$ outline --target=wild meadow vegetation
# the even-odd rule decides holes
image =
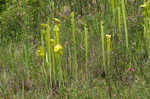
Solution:
[[[0,99],[150,99],[150,0],[0,0],[0,79]]]

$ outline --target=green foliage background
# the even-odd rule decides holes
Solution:
[[[147,6],[147,9],[140,7],[140,5],[144,4],[144,0],[125,0],[125,11],[127,24],[129,51],[126,51],[126,43],[123,18],[122,12],[123,14],[122,8],[120,8],[120,23],[119,25],[118,7],[121,7],[122,3],[120,2],[123,0],[0,0],[0,53],[1,51],[0,60],[0,99],[21,99],[54,99],[52,98],[61,99],[65,98],[68,99],[106,99],[110,98],[107,82],[105,78],[102,58],[101,37],[100,21],[103,19],[104,35],[109,34],[112,36],[111,41],[110,70],[111,74],[110,75],[112,99],[149,99],[150,89],[148,89],[150,85],[150,66],[148,42],[150,42],[149,32],[149,12],[150,10]],[[55,84],[52,89],[46,86],[44,78],[41,71],[42,61],[36,54],[37,49],[41,44],[41,29],[40,24],[49,24],[52,37],[54,37],[53,31],[54,25],[53,18],[58,18],[60,21],[60,43],[63,47],[63,54],[61,59],[61,63],[64,80],[64,87],[59,88]],[[75,28],[77,61],[78,65],[78,81],[74,80],[71,69],[73,68],[74,64],[74,47],[72,37],[71,18],[70,13],[75,12]],[[89,58],[85,59],[84,32],[84,27],[87,23],[88,39],[88,47],[86,56]],[[85,64],[87,59],[88,61],[88,72],[89,78],[85,80]],[[132,68],[136,70],[130,74],[127,69]],[[112,7],[113,1],[115,5],[114,10]],[[28,86],[28,80],[32,87]],[[107,59],[107,53],[104,53]]]

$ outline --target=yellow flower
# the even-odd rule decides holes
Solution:
[[[57,32],[59,31],[59,26],[57,25],[54,26],[54,31]]]
[[[45,28],[44,29],[48,27],[48,24],[41,24],[41,28]]]
[[[43,57],[44,55],[44,49],[41,45],[40,47],[37,51],[37,53],[36,51],[37,56]]]
[[[54,47],[55,41],[54,39],[50,39],[51,46]]]
[[[54,52],[57,53],[63,54],[62,53],[62,46],[59,44],[57,44],[54,48]]]
[[[61,21],[57,18],[53,18],[52,20],[53,20],[55,24],[59,24],[60,22]]]
[[[141,8],[143,8],[147,7],[150,3],[150,1],[148,1],[146,2],[145,0],[144,4],[140,5]]]
[[[111,35],[107,34],[106,33],[106,38],[109,39],[111,38]]]
[[[144,4],[139,7],[144,8],[147,6],[145,2]]]

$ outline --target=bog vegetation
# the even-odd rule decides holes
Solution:
[[[150,0],[0,0],[0,79],[0,99],[110,99],[150,99]]]

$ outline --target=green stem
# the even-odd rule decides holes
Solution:
[[[44,78],[45,81],[45,85],[46,84],[47,74],[46,75],[45,64],[45,53],[44,56],[42,58],[42,65],[41,69],[42,67],[42,71],[44,75],[45,80]],[[42,33],[45,31],[41,31],[41,42],[43,50],[45,51],[44,46],[44,34],[46,33]]]
[[[103,21],[101,21],[100,24],[101,32],[101,36],[102,48],[103,61],[104,70],[106,71],[106,67],[105,58],[105,50],[104,37],[104,32]]]
[[[123,20],[124,24],[125,34],[126,46],[126,51],[128,54],[128,31],[126,19],[126,13],[124,0],[122,0],[122,8]]]
[[[120,0],[117,1],[117,6],[118,18],[118,24],[119,32],[118,37],[121,38],[121,19],[120,15],[121,17],[120,4]]]
[[[84,30],[85,35],[84,40],[85,52],[86,64],[86,73],[89,73],[88,72],[88,30],[86,26],[86,25],[85,23]],[[89,74],[87,74],[87,75],[88,75]]]
[[[52,73],[51,75],[52,71],[51,60],[51,54],[50,41],[50,28],[48,24],[46,24],[46,31],[45,35],[46,45],[48,58],[49,74],[50,80],[50,87],[52,87]]]
[[[78,68],[77,61],[77,53],[76,49],[77,51],[76,42],[75,28],[75,23],[74,12],[72,12],[71,15],[71,21],[72,29],[73,43],[73,47],[74,57],[73,61],[75,62],[73,62],[75,66],[74,70],[74,74],[72,74],[76,77],[74,78],[77,78],[77,72]]]

